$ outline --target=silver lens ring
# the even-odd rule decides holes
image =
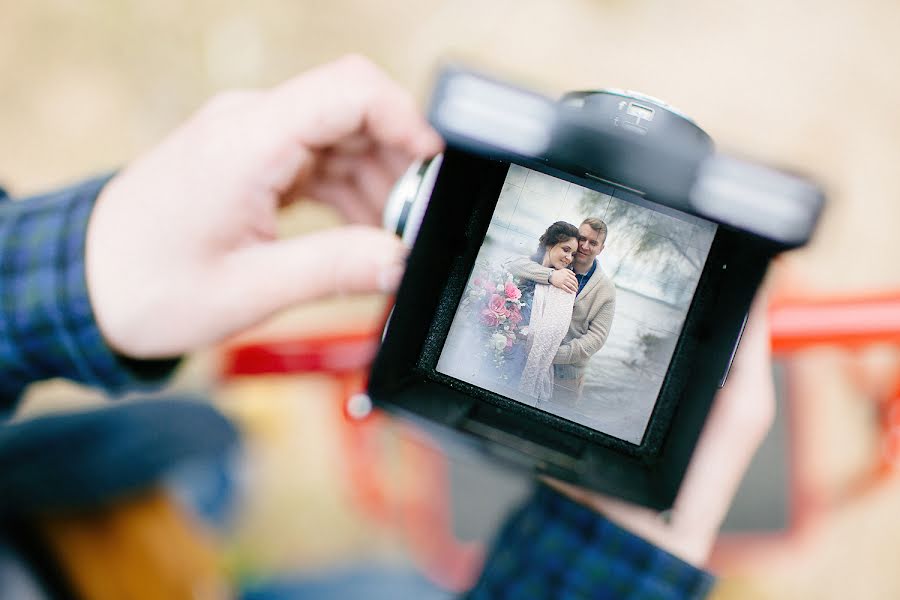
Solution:
[[[389,196],[385,209],[383,221],[384,228],[400,236],[407,246],[411,246],[414,242],[431,195],[442,160],[444,155],[440,154],[433,158],[417,161],[411,165],[396,183]]]

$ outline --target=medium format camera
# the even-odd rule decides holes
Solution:
[[[579,484],[657,509],[671,507],[717,389],[724,385],[753,297],[774,254],[807,243],[823,208],[823,193],[806,179],[717,153],[710,137],[687,116],[655,98],[627,91],[609,90],[570,93],[557,101],[464,70],[448,69],[439,76],[428,118],[448,143],[443,155],[414,166],[394,189],[384,221],[412,246],[406,270],[370,376],[368,394],[375,405],[460,434],[492,455],[535,472]]]

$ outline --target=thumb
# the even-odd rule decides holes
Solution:
[[[229,257],[226,278],[234,287],[243,291],[242,296],[259,318],[295,304],[332,296],[378,292],[393,292],[398,285],[404,269],[407,249],[396,236],[377,228],[353,224],[291,238],[261,243],[243,248]],[[248,299],[248,290],[252,291],[253,299]]]

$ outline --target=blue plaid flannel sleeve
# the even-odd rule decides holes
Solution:
[[[20,201],[10,201],[0,189],[0,411],[11,406],[25,387],[31,382],[54,377],[62,377],[115,392],[158,382],[174,369],[177,360],[135,361],[117,355],[105,344],[94,318],[86,284],[84,259],[86,228],[95,200],[108,179],[104,176],[56,192]]]
[[[506,522],[493,546],[480,579],[467,596],[469,600],[514,599],[518,600],[545,599],[563,600],[588,599],[668,600],[706,597],[715,581],[713,577],[612,523],[597,513],[566,498],[542,484],[530,499]]]

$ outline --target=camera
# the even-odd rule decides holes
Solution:
[[[398,182],[388,204],[384,223],[411,245],[407,266],[370,375],[367,392],[375,406],[406,415],[438,431],[451,432],[497,458],[539,474],[559,478],[659,510],[671,507],[716,392],[724,384],[754,295],[774,255],[808,242],[825,203],[821,189],[802,177],[717,152],[711,138],[688,116],[654,97],[623,90],[572,92],[556,100],[463,69],[450,67],[439,75],[427,116],[448,144],[442,155],[416,165]]]

